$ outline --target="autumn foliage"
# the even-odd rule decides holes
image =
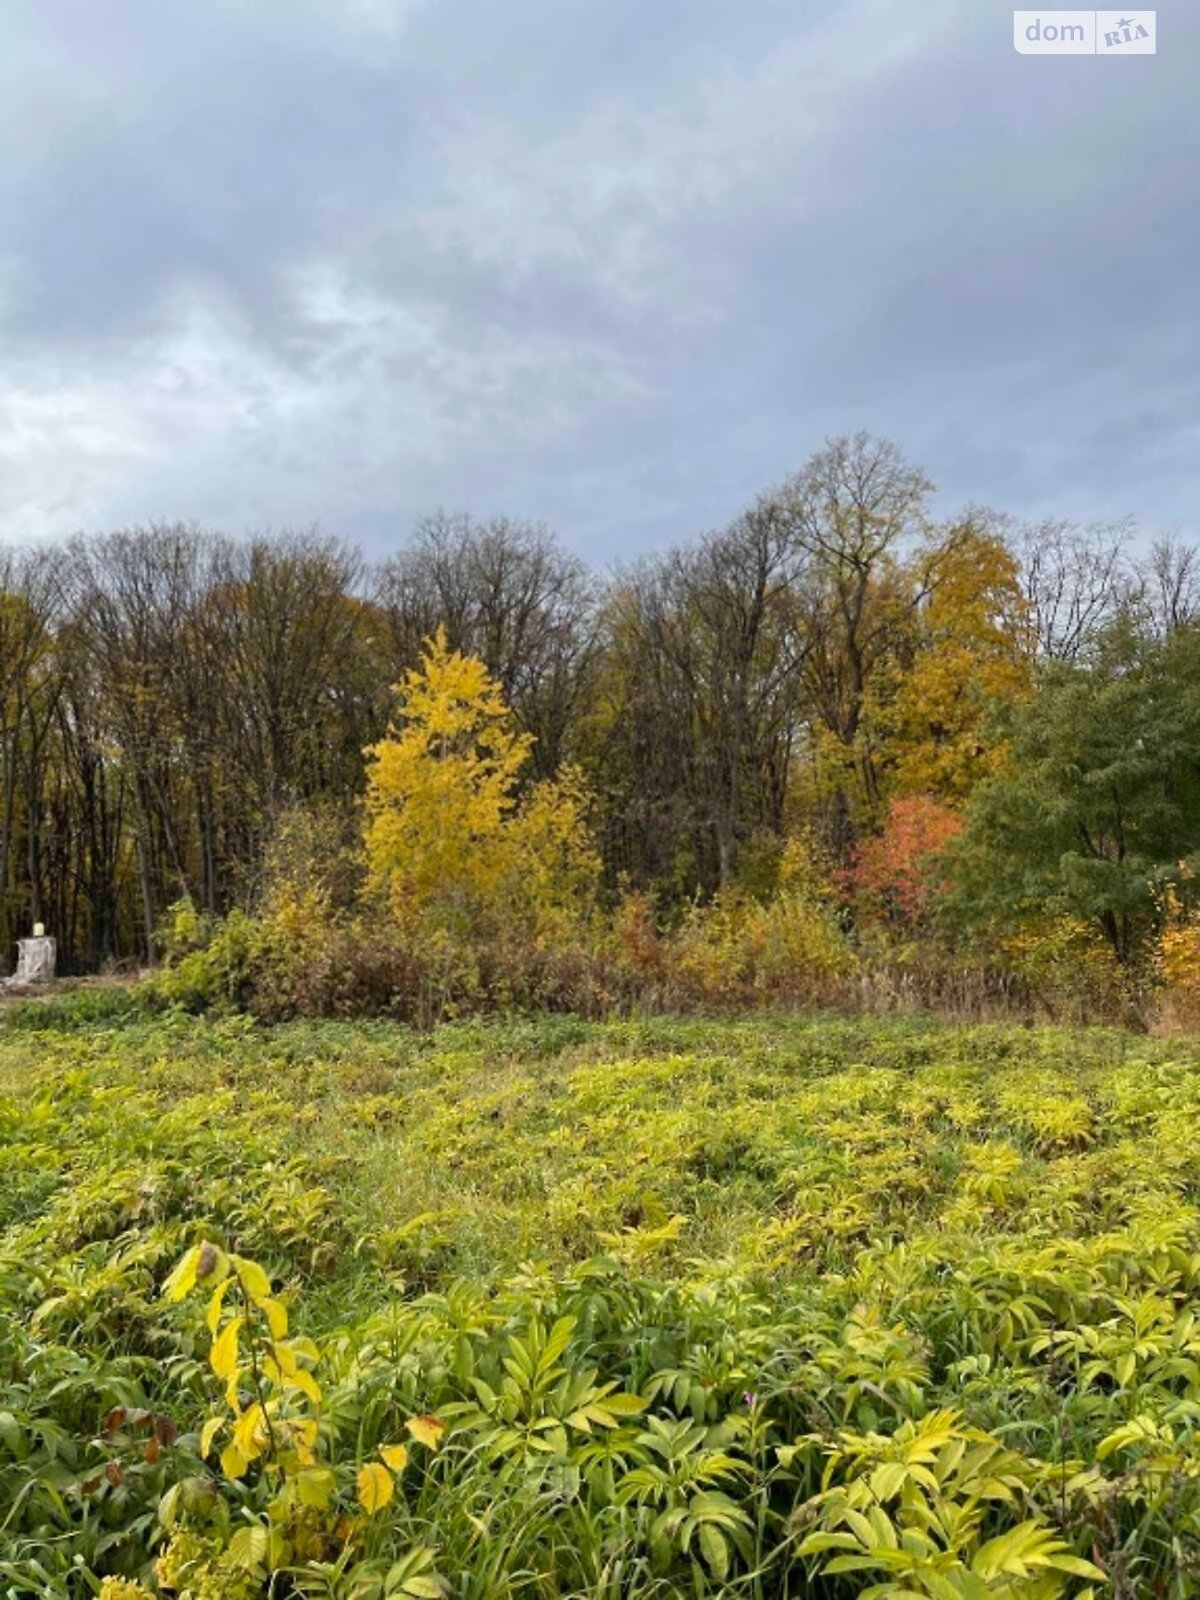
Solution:
[[[924,921],[946,872],[942,852],[962,831],[962,819],[955,811],[927,795],[893,797],[881,831],[862,845],[848,880],[851,890],[893,922],[910,929]]]
[[[899,678],[888,715],[894,755],[893,783],[898,794],[935,797],[947,805],[963,805],[979,782],[1000,769],[1006,746],[990,729],[996,708],[1026,699],[1031,691],[1032,654],[1029,645],[1029,608],[1015,555],[999,536],[969,526],[953,534],[933,572],[931,593],[923,611],[921,647]]]
[[[499,687],[480,660],[450,649],[443,629],[428,642],[420,666],[409,672],[399,689],[397,713],[388,737],[369,750],[366,849],[372,882],[402,927],[469,937],[479,932],[520,931],[541,942],[586,918],[595,893],[600,866],[586,826],[587,795],[578,773],[567,768],[555,779],[525,784],[534,738],[517,730]]]
[[[149,966],[155,999],[192,1008],[245,1006],[264,1016],[382,1011],[424,1020],[488,1007],[568,1010],[757,1004],[1001,1008],[1152,1021],[1160,994],[1182,1011],[1193,932],[1166,899],[1200,857],[1200,554],[1178,541],[1144,548],[1119,526],[1021,525],[982,507],[938,521],[927,476],[886,439],[834,437],[720,528],[605,579],[540,525],[438,513],[373,569],[354,549],[314,535],[232,541],[183,526],[154,526],[0,559],[0,973],[16,937],[41,921],[57,940],[61,972]]]

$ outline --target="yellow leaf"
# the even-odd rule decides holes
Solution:
[[[224,1424],[225,1419],[219,1416],[215,1416],[208,1419],[203,1426],[200,1436],[200,1452],[201,1458],[207,1457],[212,1448],[213,1440]]]
[[[294,1419],[290,1425],[295,1436],[304,1448],[311,1450],[316,1444],[319,1432],[318,1422],[314,1419]]]
[[[263,1268],[253,1261],[237,1256],[232,1256],[231,1261],[242,1288],[254,1303],[261,1306],[264,1301],[270,1299],[270,1282]]]
[[[336,1489],[336,1481],[332,1472],[327,1469],[309,1466],[299,1473],[296,1478],[296,1489],[301,1505],[312,1507],[321,1510],[326,1510],[331,1503]]]
[[[308,1372],[298,1368],[289,1381],[291,1386],[299,1390],[317,1405],[321,1402],[321,1391],[314,1378]]]
[[[233,1431],[233,1444],[247,1462],[254,1460],[267,1449],[270,1439],[266,1416],[261,1405],[256,1402],[238,1418]]]
[[[286,1337],[288,1326],[288,1319],[286,1309],[278,1300],[269,1297],[256,1302],[265,1316],[273,1340],[280,1340]]]
[[[314,1448],[317,1434],[317,1423],[310,1419],[286,1419],[274,1418],[272,1425],[274,1446],[281,1458],[294,1457],[294,1464],[303,1467],[314,1466],[316,1459]],[[290,1475],[293,1469],[293,1463],[285,1458],[283,1463],[286,1474]]]
[[[183,1299],[196,1284],[200,1252],[200,1246],[194,1246],[186,1252],[167,1279],[164,1288],[164,1294],[169,1301],[178,1301]]]
[[[373,1514],[388,1504],[393,1495],[394,1487],[392,1478],[386,1468],[376,1463],[368,1463],[361,1468],[357,1476],[357,1490],[360,1503],[369,1514]]]
[[[241,1452],[233,1442],[225,1447],[220,1456],[220,1465],[225,1476],[231,1479],[240,1479],[247,1471],[248,1462]]]
[[[214,1341],[210,1354],[210,1365],[213,1371],[219,1378],[230,1380],[235,1376],[238,1366],[238,1338],[244,1319],[237,1316],[229,1322]]]
[[[406,1424],[407,1430],[414,1439],[432,1450],[437,1448],[445,1431],[445,1425],[438,1417],[426,1415],[409,1419]]]
[[[227,1550],[227,1560],[234,1566],[253,1573],[266,1558],[269,1545],[268,1529],[256,1526],[239,1529],[230,1540]]]
[[[232,1279],[226,1277],[216,1288],[210,1298],[205,1317],[207,1327],[212,1336],[216,1336],[225,1294]]]
[[[314,1378],[298,1365],[294,1352],[289,1344],[282,1342],[272,1346],[273,1354],[265,1354],[262,1361],[262,1371],[268,1381],[280,1388],[290,1387],[299,1390],[318,1405],[321,1400],[321,1391]]]
[[[398,1474],[403,1471],[408,1459],[408,1452],[405,1444],[397,1444],[381,1447],[379,1452],[383,1460],[392,1471]]]
[[[298,1369],[297,1359],[291,1343],[287,1341],[277,1341],[271,1345],[270,1354],[265,1357],[264,1366],[267,1371],[274,1374],[273,1381],[279,1381],[283,1378],[290,1378]]]

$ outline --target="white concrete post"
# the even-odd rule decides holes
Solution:
[[[10,981],[16,984],[49,981],[55,977],[57,952],[55,939],[41,933],[39,928],[39,935],[18,941],[18,960],[17,969]]]

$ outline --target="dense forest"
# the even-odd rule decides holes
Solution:
[[[332,857],[360,835],[371,751],[404,716],[403,682],[433,641],[483,664],[528,758],[513,767],[513,796],[569,775],[599,861],[598,900],[609,909],[635,896],[652,935],[736,894],[765,904],[799,868],[843,941],[886,936],[890,951],[941,930],[961,955],[965,935],[994,962],[1001,940],[1033,970],[1041,958],[1162,974],[1164,934],[1187,932],[1191,855],[1200,845],[1200,558],[1182,541],[1148,542],[1123,525],[1020,524],[979,508],[942,523],[931,518],[932,483],[891,444],[864,435],[834,440],[725,527],[610,575],[592,571],[541,525],[437,514],[380,565],[318,531],[238,538],[167,523],[0,553],[0,950],[39,920],[56,935],[66,971],[153,960],[164,952],[167,908],[186,905],[208,921],[261,906],[273,868],[304,818],[309,848]],[[352,863],[333,900],[349,906],[359,894]]]

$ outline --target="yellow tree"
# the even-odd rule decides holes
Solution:
[[[547,935],[589,907],[598,878],[598,861],[585,824],[586,793],[574,772],[519,790],[534,740],[516,729],[500,688],[479,659],[450,650],[443,629],[426,644],[420,667],[409,672],[399,688],[400,711],[386,738],[369,750],[367,851],[372,877],[406,927],[438,928],[461,934],[501,931],[516,924]]]
[[[935,565],[936,578],[920,619],[920,644],[911,666],[899,680],[885,717],[889,725],[894,792],[903,795],[927,794],[950,806],[961,806],[981,779],[995,771],[1004,758],[1004,746],[991,735],[989,724],[996,705],[1026,699],[1031,689],[1031,645],[1028,614],[1016,559],[1000,536],[969,524],[951,534]]]

